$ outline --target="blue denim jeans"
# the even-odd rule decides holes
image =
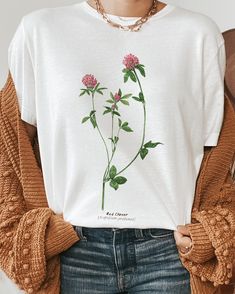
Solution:
[[[61,268],[60,276],[61,284],[61,294],[87,294],[142,293],[155,294],[159,293],[176,294],[190,294],[190,276],[188,270],[182,265],[176,245],[174,237],[173,230],[158,228],[145,229],[125,228],[92,228],[88,227],[74,226],[75,230],[81,239],[60,254]]]

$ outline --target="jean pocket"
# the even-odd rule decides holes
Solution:
[[[149,228],[148,231],[148,236],[155,239],[160,238],[173,237],[174,235],[174,231],[169,229],[157,228]]]
[[[78,226],[77,225],[73,226],[75,231],[76,231],[77,234],[80,239],[79,241],[87,241],[87,237],[84,235],[82,226]]]
[[[79,248],[83,245],[85,245],[86,244],[80,241],[85,241],[87,240],[85,236],[84,236],[82,231],[82,227],[79,227],[75,225],[73,225],[73,228],[77,234],[79,238],[79,240],[74,243],[68,248],[60,253],[61,257],[67,257],[71,258],[74,254],[78,249]]]

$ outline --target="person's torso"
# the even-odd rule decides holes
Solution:
[[[65,7],[41,10],[35,14],[34,26],[30,27],[30,16],[25,20],[31,35],[31,48],[36,80],[36,96],[37,124],[41,157],[45,185],[49,206],[56,212],[63,213],[64,219],[76,225],[99,227],[159,227],[173,229],[179,224],[190,222],[190,215],[194,194],[195,184],[203,154],[203,111],[202,50],[204,18],[199,15],[177,7],[169,5],[145,23],[139,32],[122,31],[107,25],[93,9],[83,2]],[[124,83],[123,58],[129,54],[136,56],[145,69],[145,77],[136,69],[138,78],[136,82],[130,78]],[[100,94],[79,96],[84,86],[81,79],[87,74],[93,75],[104,89]],[[129,103],[117,102],[116,114],[108,110],[112,105],[110,91],[114,95],[120,88],[123,95],[132,94],[129,98],[123,99]],[[90,118],[82,123],[82,118],[91,116],[95,109],[96,128]],[[145,103],[137,100],[131,96],[139,97],[140,92],[144,95]]]

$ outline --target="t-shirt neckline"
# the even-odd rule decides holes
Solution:
[[[134,21],[140,18],[141,17],[133,16],[120,16],[112,14],[106,13],[109,19],[115,21],[115,22],[120,24],[125,25],[133,24]],[[105,21],[104,20],[101,14],[94,8],[85,0],[79,3],[82,8],[88,13],[93,16],[103,21]],[[167,3],[166,4],[162,9],[152,16],[150,18],[148,21],[155,20],[153,19],[158,19],[166,15],[176,7],[173,4]]]

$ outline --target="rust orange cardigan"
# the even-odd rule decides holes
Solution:
[[[71,224],[65,221],[62,215],[55,214],[48,206],[44,188],[42,171],[37,158],[38,150],[37,144],[31,144],[30,139],[24,124],[21,119],[15,87],[9,70],[7,79],[4,86],[0,92],[0,267],[17,285],[27,293],[37,293],[60,294],[60,253],[74,244],[79,238]],[[205,150],[203,159],[197,180],[191,223],[187,225],[193,242],[193,248],[186,254],[179,253],[182,263],[190,273],[191,294],[201,294],[220,293],[214,291],[220,289],[220,285],[228,285],[232,279],[232,270],[235,253],[235,111],[231,101],[225,93],[225,106],[224,119],[217,146]]]

